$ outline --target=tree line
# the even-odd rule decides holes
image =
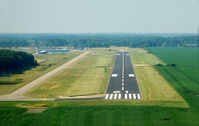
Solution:
[[[2,48],[19,47],[38,47],[36,48],[45,47],[55,47],[60,46],[81,47],[88,47],[92,48],[97,47],[124,46],[129,47],[164,47],[173,46],[171,47],[180,46],[184,46],[187,44],[198,44],[198,38],[197,34],[0,34],[0,47]]]
[[[33,55],[25,52],[20,51],[16,51],[10,50],[0,49],[0,73],[11,72],[19,70],[24,68],[33,66],[37,65],[37,63],[34,59]]]

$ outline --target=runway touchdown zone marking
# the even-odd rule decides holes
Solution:
[[[112,77],[117,77],[117,74],[112,74]]]

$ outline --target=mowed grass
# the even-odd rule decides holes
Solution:
[[[181,105],[187,106],[184,100],[183,99],[169,83],[157,72],[153,66],[153,65],[160,64],[166,64],[155,56],[149,53],[145,50],[140,48],[132,48],[134,49],[130,49],[131,57],[132,55],[132,60],[137,79],[139,84],[142,96],[144,101],[150,101],[148,102],[155,101],[164,101],[164,102],[166,106],[166,102],[165,101],[181,102],[183,104]],[[145,64],[143,65],[137,66],[135,66],[139,64]],[[156,102],[158,103],[157,105],[161,102]]]
[[[25,95],[29,97],[48,98],[61,98],[70,96],[74,96],[91,95],[102,94],[105,92],[108,82],[112,68],[116,51],[112,51],[109,49],[94,49],[90,51],[90,53],[80,59],[67,68],[56,74],[50,78],[44,81],[34,88],[26,93]]]
[[[123,101],[92,100],[84,101],[63,101],[41,102],[43,101],[37,102],[36,101],[30,102],[0,102],[0,123],[2,126],[13,125],[30,125],[34,126],[53,125],[60,126],[58,125],[77,126],[94,126],[92,125],[99,126],[160,126],[158,125],[165,126],[189,126],[189,125],[193,126],[197,126],[198,123],[197,118],[192,117],[192,113],[186,108],[159,107],[157,106],[138,106],[131,102],[123,100]],[[46,109],[43,113],[26,113],[30,109]]]
[[[40,63],[40,65],[39,66],[23,71],[25,72],[19,73],[18,73],[7,76],[0,77],[0,95],[7,94],[8,94],[14,91],[32,81],[46,73],[67,62],[77,56],[81,54],[83,52],[79,52],[71,51],[73,52],[63,53],[57,53],[41,54],[34,54],[35,59],[44,59],[47,61]],[[6,84],[6,83],[10,83],[11,84]],[[6,82],[5,84],[3,83]]]

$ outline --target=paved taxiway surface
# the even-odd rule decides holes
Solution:
[[[138,85],[135,74],[133,68],[129,52],[121,51],[116,54],[116,58],[114,66],[109,83],[107,91],[105,97],[105,99],[141,99],[140,91]]]

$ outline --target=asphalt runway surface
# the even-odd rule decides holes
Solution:
[[[116,54],[116,56],[115,63],[113,69],[109,83],[107,91],[105,97],[105,99],[110,99],[108,100],[115,99],[141,99],[141,96],[138,84],[136,78],[133,68],[129,52],[123,51],[121,51]]]

